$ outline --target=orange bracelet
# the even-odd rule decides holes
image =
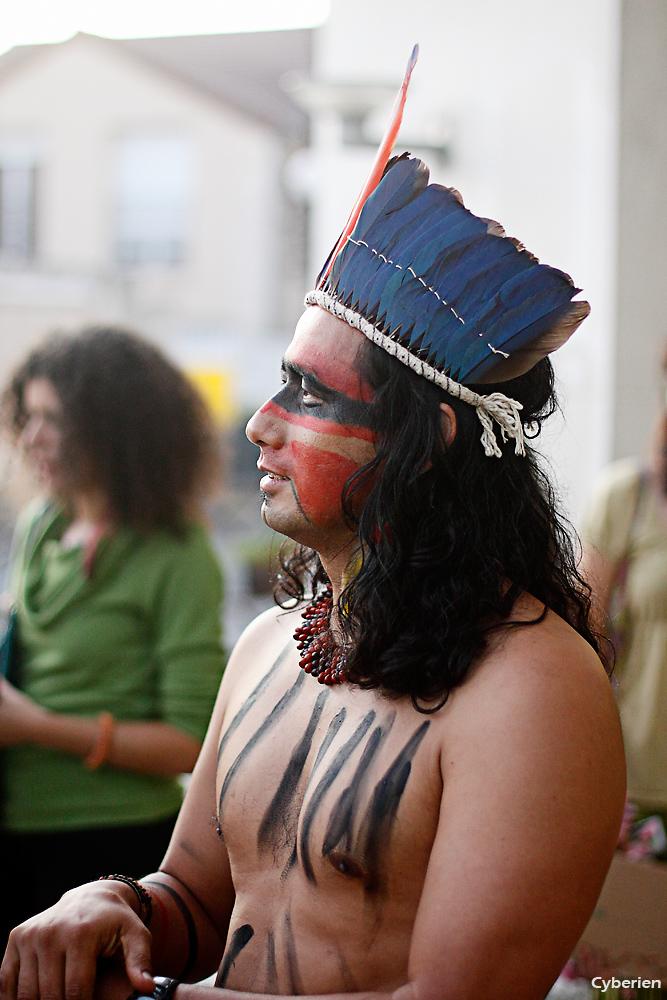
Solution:
[[[97,738],[95,744],[90,752],[84,759],[83,763],[86,768],[90,770],[97,770],[107,759],[111,749],[114,725],[115,720],[111,713],[104,711],[98,716],[99,729]]]

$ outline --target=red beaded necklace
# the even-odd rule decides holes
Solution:
[[[297,627],[294,634],[298,649],[303,651],[298,664],[306,672],[316,677],[319,683],[330,685],[342,683],[346,680],[344,672],[345,662],[344,651],[333,641],[330,630],[330,618],[333,605],[332,588],[329,584],[323,595],[314,598],[302,613],[303,624]]]

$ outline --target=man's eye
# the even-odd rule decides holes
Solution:
[[[308,391],[304,391],[302,398],[303,404],[307,407],[316,407],[322,405],[322,400],[318,397]]]
[[[302,382],[302,400],[305,407],[313,407],[322,405],[322,399],[310,391]]]

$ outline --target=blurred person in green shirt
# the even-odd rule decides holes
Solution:
[[[224,666],[221,632],[222,577],[200,509],[219,472],[214,437],[204,405],[191,384],[156,348],[124,330],[99,327],[71,336],[54,335],[23,362],[4,393],[4,420],[38,474],[43,493],[20,516],[16,533],[12,588],[15,627],[10,664],[17,686],[0,679],[0,764],[3,786],[0,844],[5,869],[0,916],[1,952],[11,927],[55,902],[67,888],[118,870],[137,877],[160,865],[183,795],[177,775],[192,770],[207,726]]]

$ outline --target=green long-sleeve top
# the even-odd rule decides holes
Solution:
[[[201,740],[207,727],[224,666],[221,632],[222,577],[206,530],[193,522],[179,536],[159,529],[144,535],[123,527],[100,541],[90,573],[84,572],[82,548],[65,549],[59,542],[69,522],[61,509],[43,506],[19,521],[13,581],[22,656],[21,688],[39,704],[52,711],[90,717],[107,710],[119,721],[160,719]],[[151,822],[170,816],[178,810],[182,795],[178,779],[137,773],[104,765],[96,771],[87,770],[79,758],[36,746],[14,746],[2,751],[5,796],[3,828],[21,832],[78,829]]]

